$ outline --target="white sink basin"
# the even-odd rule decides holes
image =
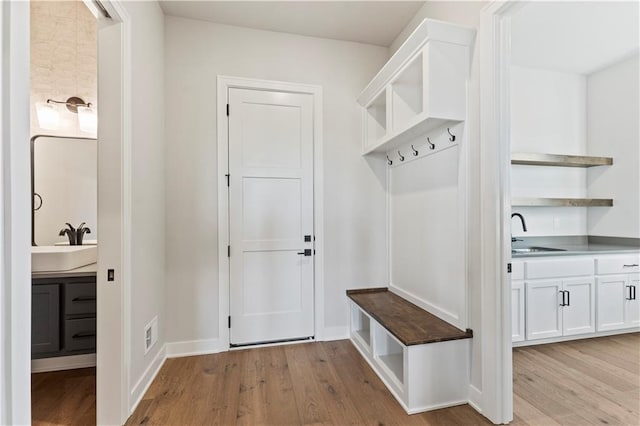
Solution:
[[[45,272],[66,271],[71,270],[97,262],[97,246],[82,246],[42,246],[32,247],[32,272]]]

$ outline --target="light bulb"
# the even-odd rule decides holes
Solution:
[[[57,130],[59,126],[59,113],[55,105],[50,104],[42,102],[36,103],[36,108],[39,125],[40,128],[50,130]]]
[[[95,110],[89,107],[79,106],[77,107],[78,113],[79,127],[81,131],[95,135],[97,132],[97,114]]]

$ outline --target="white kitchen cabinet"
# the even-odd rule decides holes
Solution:
[[[525,340],[525,287],[523,281],[512,281],[512,301],[511,305],[512,323],[512,342],[519,342]]]
[[[636,327],[640,326],[640,303],[637,298],[637,289],[640,285],[640,274],[619,274],[621,275],[600,276],[596,278],[597,286],[597,331],[619,330],[620,329]]]
[[[537,280],[526,282],[525,286],[526,290],[526,336],[528,340],[548,338],[562,336],[562,323],[561,300],[562,280]]]
[[[534,280],[526,282],[526,332],[527,340],[541,339],[595,332],[595,283],[592,277],[584,277],[559,280]]]
[[[562,322],[563,336],[596,332],[595,307],[595,281],[593,277],[576,278],[563,280],[564,302],[561,308],[562,312]]]

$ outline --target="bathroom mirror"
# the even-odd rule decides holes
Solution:
[[[58,235],[67,222],[76,227],[84,221],[92,232],[85,236],[85,244],[94,243],[97,238],[97,140],[86,138],[47,136],[39,135],[31,138],[31,178],[32,200],[32,245],[44,246],[60,244],[68,244],[68,237]]]

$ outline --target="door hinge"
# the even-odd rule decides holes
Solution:
[[[225,174],[225,176],[227,181],[227,185],[229,188],[230,184],[230,174]]]
[[[509,263],[507,265],[507,273],[512,273],[512,265],[513,264]]]
[[[228,245],[228,249],[227,252],[229,258],[231,253],[230,245]]]
[[[229,104],[226,104],[226,115],[229,116],[230,114],[230,108]]]
[[[228,316],[228,327],[230,330],[231,326],[231,316]]]

